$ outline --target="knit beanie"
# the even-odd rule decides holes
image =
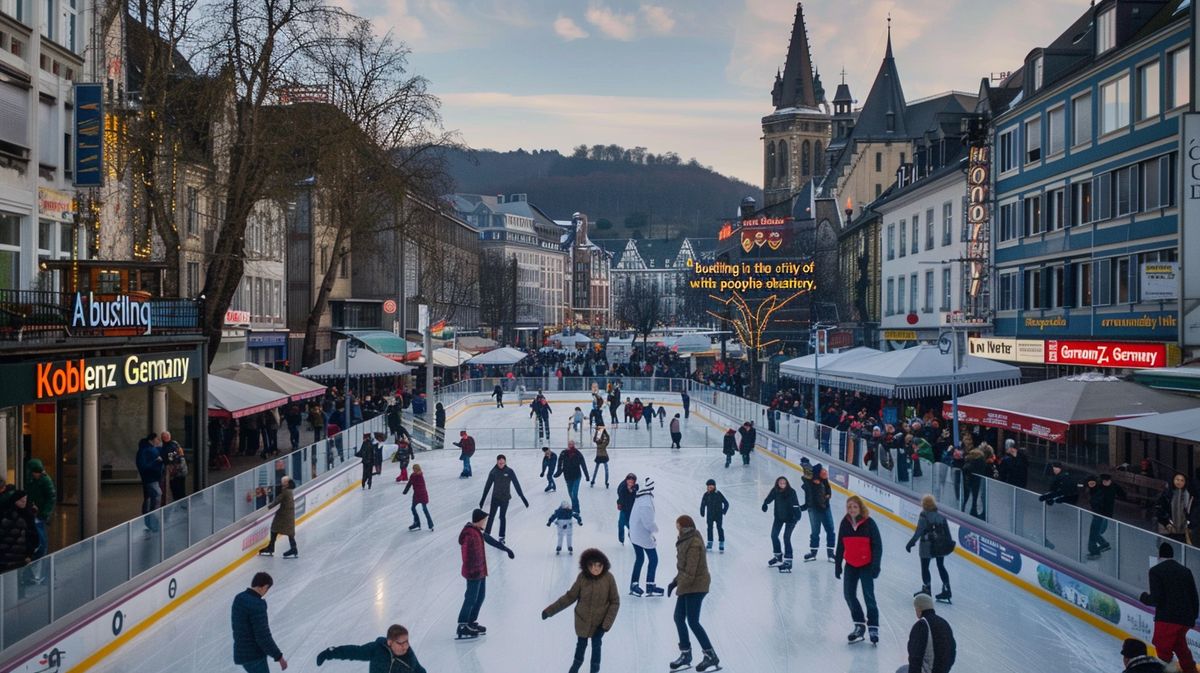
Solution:
[[[714,479],[708,479],[706,482],[706,486],[716,486],[716,483]]]
[[[1164,559],[1169,559],[1174,558],[1174,551],[1173,547],[1170,543],[1164,542],[1159,546],[1158,557]]]
[[[928,593],[919,593],[914,597],[913,604],[915,609],[920,612],[934,608],[934,600]]]
[[[475,523],[488,517],[487,513],[480,509],[474,509],[473,514],[472,512],[471,522]]]
[[[655,482],[650,477],[645,477],[638,491],[638,496],[647,495],[652,495],[653,493]]]

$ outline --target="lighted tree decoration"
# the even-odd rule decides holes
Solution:
[[[760,379],[759,370],[759,354],[766,348],[780,342],[778,338],[765,339],[765,336],[775,314],[800,296],[807,294],[807,290],[796,291],[782,298],[777,294],[772,294],[764,298],[754,306],[737,290],[733,290],[728,297],[709,295],[712,300],[736,311],[736,315],[722,314],[710,309],[706,312],[721,323],[730,324],[743,346],[750,370],[749,389],[750,399],[757,399]]]

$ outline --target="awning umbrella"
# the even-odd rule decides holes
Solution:
[[[344,355],[345,341],[338,341],[335,357],[331,360],[311,368],[303,369],[301,374],[306,377],[326,379],[341,379],[347,376],[353,378],[404,375],[410,373],[413,368],[366,349],[357,349],[355,356],[347,360]]]
[[[915,399],[952,394],[953,382],[957,381],[959,394],[1018,384],[1020,380],[1020,369],[1000,362],[967,355],[955,371],[952,355],[941,353],[937,346],[924,344],[907,349],[880,353],[863,357],[845,358],[836,361],[827,371],[822,364],[820,375],[820,383],[834,387],[901,399]]]
[[[363,330],[359,331],[349,331],[345,334],[365,344],[370,350],[383,356],[396,361],[407,361],[421,356],[421,349],[419,345],[411,343],[389,331],[379,330]]]
[[[210,376],[207,383],[208,413],[209,417],[231,418],[235,419],[264,411],[286,404],[289,400],[287,395],[217,376]]]
[[[212,375],[228,379],[267,390],[285,394],[292,401],[303,400],[323,394],[326,389],[325,385],[292,374],[248,362],[244,362],[211,372]]]
[[[827,374],[840,359],[848,362],[854,359],[879,354],[879,350],[866,347],[859,347],[845,351],[821,354],[818,360],[811,354],[786,361],[780,364],[780,375],[805,380],[812,380],[814,376],[814,369],[818,368],[821,375]]]
[[[498,342],[485,337],[473,336],[461,336],[457,338],[457,348],[466,351],[473,353],[478,353],[490,350],[499,346]]]
[[[474,355],[467,352],[450,348],[438,348],[433,351],[433,362],[434,366],[452,368],[457,367],[467,363]]]
[[[1200,443],[1200,406],[1189,409],[1113,421],[1106,424],[1145,433],[1171,437],[1194,443]]]
[[[1195,400],[1158,391],[1110,376],[1087,374],[1001,388],[959,397],[959,422],[1016,431],[1056,442],[1063,440],[1071,426],[1098,424],[1196,407]],[[952,404],[946,401],[942,411],[946,418],[952,418]]]
[[[469,363],[473,365],[513,365],[527,357],[526,353],[510,347],[503,347],[472,357]]]

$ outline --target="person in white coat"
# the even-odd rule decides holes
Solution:
[[[636,596],[663,596],[664,590],[655,585],[655,577],[658,561],[656,546],[656,537],[658,530],[655,520],[654,481],[647,476],[639,488],[631,510],[629,524],[630,530],[629,537],[636,555],[631,581],[630,594]],[[648,556],[648,565],[646,579],[647,585],[644,592],[639,583],[642,566]]]

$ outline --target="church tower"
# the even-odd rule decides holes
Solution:
[[[814,71],[803,12],[802,4],[798,2],[788,51],[783,71],[777,73],[772,93],[773,113],[762,118],[764,150],[764,194],[767,207],[787,201],[825,171],[826,150],[831,134],[831,119],[825,99],[825,93]]]

